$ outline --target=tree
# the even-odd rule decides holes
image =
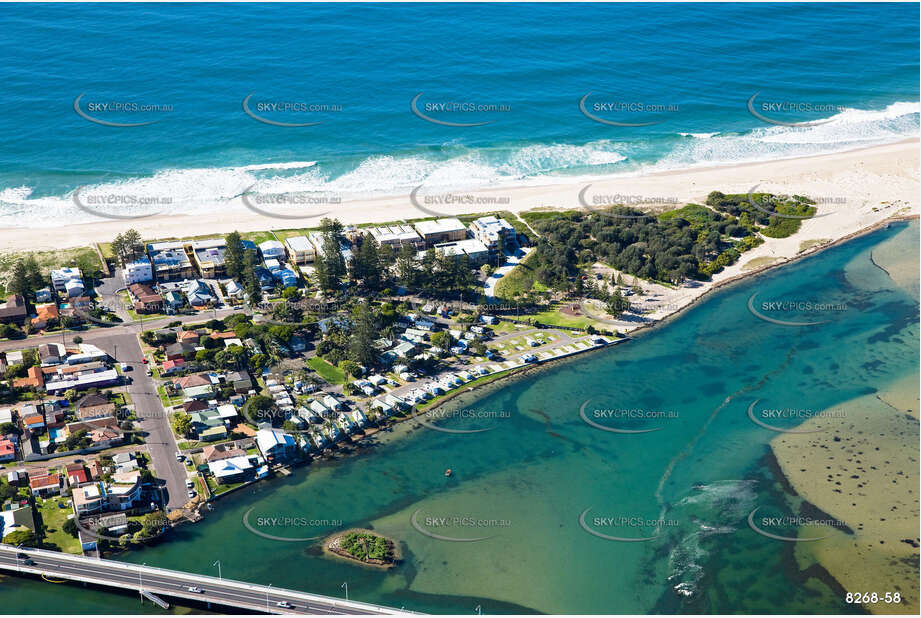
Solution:
[[[74,517],[66,520],[62,526],[62,531],[70,535],[75,538],[78,536],[78,530]]]
[[[277,411],[274,400],[270,397],[263,395],[254,395],[248,400],[244,406],[244,411],[245,415],[251,422],[256,423],[267,421],[271,421]]]
[[[226,246],[224,258],[225,258],[226,270],[228,277],[239,280],[244,271],[244,255],[246,251],[243,245],[241,235],[236,230],[226,236]]]
[[[13,264],[6,287],[11,294],[18,294],[29,300],[34,300],[34,292],[25,263],[24,259],[19,259]]]
[[[351,334],[349,349],[349,358],[360,365],[371,366],[376,362],[378,356],[373,344],[378,337],[378,326],[373,313],[367,301],[356,307],[354,324]]]
[[[433,346],[446,350],[450,349],[454,342],[453,338],[449,332],[445,331],[434,332],[430,337],[430,339]]]
[[[72,340],[74,344],[78,345],[82,343],[83,341],[83,337],[79,335],[75,335]]]
[[[353,361],[345,359],[339,362],[338,365],[339,369],[343,371],[348,377],[353,378],[360,375],[360,365]]]
[[[112,251],[115,255],[117,262],[122,266],[135,260],[144,253],[144,243],[138,231],[130,229],[123,233],[118,234],[112,242],[111,247]]]
[[[366,288],[377,291],[380,288],[382,276],[382,270],[377,241],[372,235],[366,234],[363,239],[359,250],[358,251],[361,279]]]
[[[397,279],[400,284],[408,288],[412,288],[416,285],[418,273],[417,271],[416,254],[415,250],[409,245],[404,245],[400,250],[396,260]]]
[[[22,545],[30,547],[36,547],[36,538],[33,532],[28,529],[22,529],[10,533],[3,537],[2,542],[14,546]]]
[[[321,290],[328,290],[332,288],[331,282],[331,278],[327,269],[325,258],[319,255],[316,257],[315,264],[314,275],[316,279],[317,287]]]
[[[623,314],[623,312],[629,309],[629,303],[625,297],[622,294],[618,287],[610,297],[606,307],[606,309],[612,316],[617,317]]]
[[[187,437],[191,431],[191,417],[186,413],[181,411],[174,413],[172,421],[172,428],[176,435],[183,437]]]
[[[87,430],[80,430],[71,434],[65,439],[64,446],[64,450],[76,450],[89,447],[91,443],[91,439],[88,435]]]
[[[142,529],[138,532],[145,538],[149,538],[157,535],[164,529],[166,518],[162,511],[157,510],[146,514],[141,521]]]
[[[40,289],[45,286],[45,279],[42,274],[38,262],[33,254],[29,254],[25,261],[25,267],[28,280],[30,286],[33,291]]]

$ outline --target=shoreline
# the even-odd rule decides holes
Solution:
[[[773,193],[797,193],[830,200],[834,213],[879,200],[880,194],[917,210],[918,138],[908,138],[897,142],[831,153],[733,164],[692,167],[670,170],[638,172],[627,175],[610,174],[595,177],[553,178],[542,184],[500,185],[470,190],[443,192],[493,199],[487,203],[443,207],[443,217],[503,210],[519,213],[537,209],[582,209],[579,193],[591,183],[593,196],[621,196],[632,205],[655,204],[676,207],[689,202],[702,203],[710,191],[717,190],[727,193],[743,193],[755,186]],[[157,213],[132,219],[101,219],[97,221],[45,227],[9,227],[0,229],[0,238],[5,252],[55,250],[92,246],[97,242],[107,242],[129,227],[135,228],[147,239],[185,238],[213,234],[225,234],[235,230],[245,233],[317,227],[321,213],[303,219],[286,216],[271,217],[248,210],[245,206],[216,203],[210,212],[189,214]],[[412,204],[409,193],[344,200],[329,214],[348,226],[432,217]],[[845,209],[832,200],[839,198],[847,200]],[[497,196],[506,199],[507,203],[496,203]]]

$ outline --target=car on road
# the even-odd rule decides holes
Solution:
[[[277,607],[289,609],[293,609],[292,605],[285,601],[280,601],[276,603]]]
[[[16,556],[20,559],[28,559],[29,557],[27,554],[20,552]]]
[[[198,593],[202,593],[203,591],[201,588],[192,586],[188,586],[190,587],[186,587],[186,588],[189,592]]]
[[[23,561],[24,566],[25,565],[30,566],[34,566],[35,564],[33,560],[29,558],[28,558]]]
[[[125,362],[121,362],[120,364],[120,368],[122,372],[130,371],[131,370],[131,366],[127,363]]]

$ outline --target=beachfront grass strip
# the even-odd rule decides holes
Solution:
[[[307,361],[308,366],[330,384],[341,384],[345,382],[345,373],[339,368],[334,366],[325,360],[319,357],[312,357]]]
[[[40,251],[0,253],[0,293],[5,294],[6,292],[4,285],[8,280],[13,267],[17,261],[30,255],[34,256],[42,273],[47,273],[51,270],[67,266],[75,266],[86,272],[92,273],[103,269],[98,255],[92,247],[78,247],[76,248]]]
[[[64,531],[63,526],[73,513],[66,498],[57,497],[43,500],[37,499],[36,503],[42,523],[43,531],[43,544],[56,546],[62,552],[74,554],[82,554],[82,548],[79,539]],[[58,502],[67,505],[66,509],[59,507]]]

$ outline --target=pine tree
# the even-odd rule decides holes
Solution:
[[[226,236],[225,264],[228,277],[239,280],[243,273],[244,263],[244,252],[246,251],[242,243],[241,235],[236,230]]]
[[[354,324],[350,339],[349,352],[350,360],[365,366],[371,366],[376,362],[377,358],[374,342],[378,336],[378,328],[372,311],[366,301],[356,308]]]

